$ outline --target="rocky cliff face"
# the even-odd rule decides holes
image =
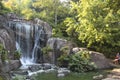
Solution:
[[[0,43],[3,44],[4,48],[8,50],[11,54],[10,55],[15,51],[15,40],[13,31],[6,26],[7,19],[4,18],[6,17],[0,16]],[[11,55],[11,57],[12,57],[12,56]]]

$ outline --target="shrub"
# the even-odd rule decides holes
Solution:
[[[0,50],[1,58],[2,62],[3,62],[8,59],[8,52],[7,51],[1,43],[0,46]]]
[[[69,49],[69,47],[67,46],[65,46],[60,49],[60,50],[63,54],[67,54]]]
[[[20,51],[18,50],[16,50],[14,54],[14,59],[16,60],[20,59],[21,55]]]
[[[42,54],[46,54],[51,51],[52,51],[51,47],[49,46],[45,46],[47,47],[44,47],[40,50],[44,53]]]
[[[71,55],[63,55],[59,58],[58,59],[59,65],[65,67],[69,68],[71,71],[76,72],[83,72],[90,71],[95,69],[95,67],[94,63],[90,62],[90,57],[88,52],[86,51],[80,51],[76,53]]]
[[[66,54],[61,55],[57,60],[58,60],[58,66],[63,67],[68,67],[69,60],[69,56]]]

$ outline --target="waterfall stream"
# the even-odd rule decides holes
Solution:
[[[9,22],[9,27],[15,32],[16,44],[16,49],[20,51],[22,54],[21,58],[20,59],[22,64],[24,65],[36,63],[39,57],[40,57],[41,51],[41,47],[45,46],[44,45],[46,32],[45,34],[45,32],[43,28],[44,27],[37,24],[35,24],[28,22],[14,21],[15,22],[11,21],[13,22]]]

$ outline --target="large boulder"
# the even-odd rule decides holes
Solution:
[[[94,62],[97,67],[97,69],[105,69],[112,68],[113,67],[110,62],[103,54],[98,52],[90,51],[89,54],[90,52],[91,61]]]
[[[70,55],[68,54],[71,54],[72,44],[66,40],[65,39],[57,38],[50,38],[49,40],[48,38],[47,45],[48,46],[52,49],[52,52],[49,52],[47,56],[47,58],[45,58],[45,61],[50,63],[57,64],[57,59],[63,54],[64,54],[61,50],[61,49],[66,47],[67,48],[66,51],[67,49],[66,54]]]

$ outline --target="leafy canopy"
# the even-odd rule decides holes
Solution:
[[[76,14],[75,16],[71,18],[68,18],[64,21],[66,22],[68,27],[66,31],[67,31],[69,35],[72,33],[77,33],[78,35],[79,41],[80,39],[83,43],[87,43],[88,48],[94,44],[99,43],[99,45],[101,45],[106,44],[104,43],[111,44],[113,46],[120,46],[120,36],[119,38],[120,32],[120,1],[118,0],[81,0],[77,3],[73,2],[71,2],[71,7],[72,5],[71,11],[76,12]]]

